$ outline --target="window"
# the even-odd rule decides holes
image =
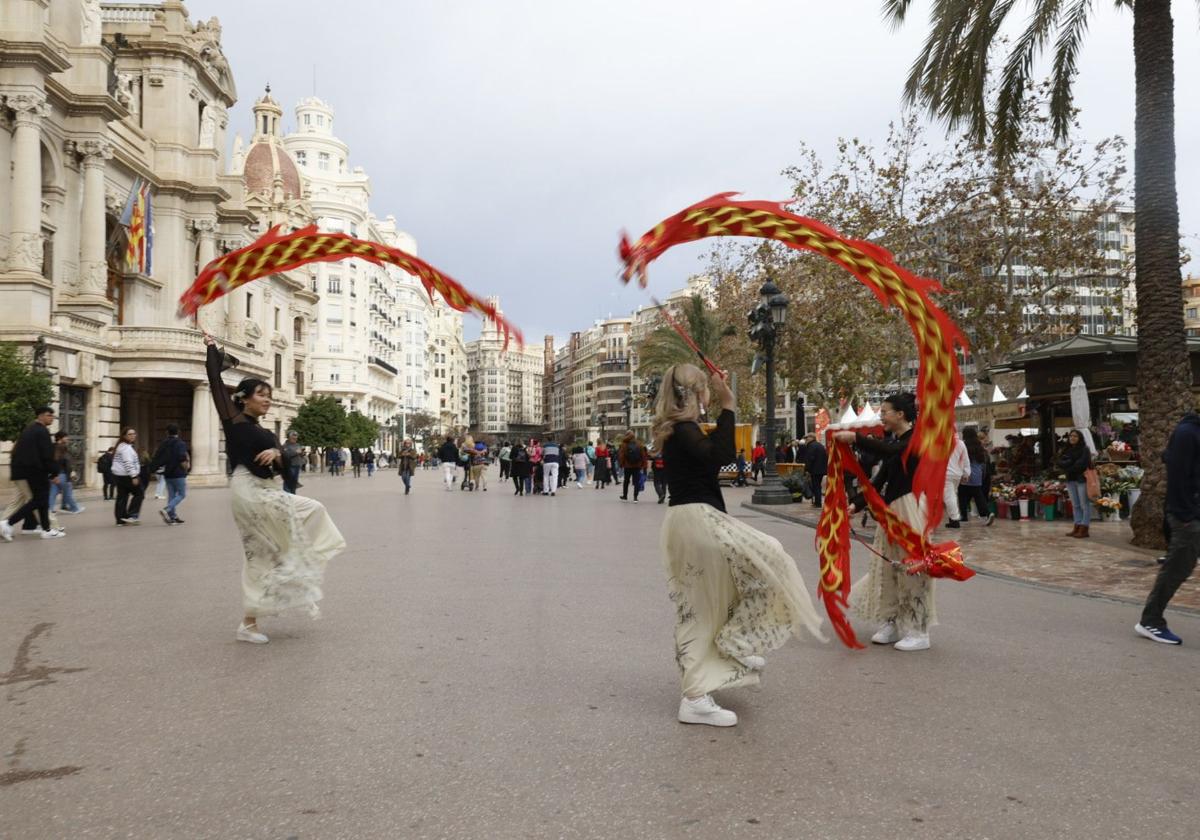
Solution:
[[[328,345],[330,353],[342,353],[342,348],[341,339],[331,340]]]
[[[301,363],[297,362],[294,366],[294,372],[295,392],[298,396],[302,396],[304,393],[304,379],[303,375],[304,371]]]
[[[306,166],[306,151],[296,151],[295,156],[296,162],[302,167]]]
[[[282,372],[283,368],[283,358],[281,354],[276,353],[274,356],[274,388],[282,388],[283,384],[283,376]]]
[[[280,328],[280,307],[275,307],[273,311],[273,329],[278,332]]]
[[[293,338],[294,342],[299,343],[303,341],[303,319],[299,317],[295,317],[293,324]]]
[[[341,294],[341,281],[340,277],[330,276],[328,279],[328,285],[327,290],[329,294]]]
[[[303,121],[305,126],[311,126],[311,114],[305,113]]]
[[[1198,308],[1188,308],[1186,311],[1186,316],[1189,318],[1194,319],[1198,317]]]
[[[253,293],[247,293],[245,301],[245,318],[252,318],[252,311]]]
[[[320,126],[324,126],[324,116],[318,113],[317,118],[317,125]]]
[[[330,167],[330,154],[321,151],[318,155],[318,168],[324,171],[328,171]]]

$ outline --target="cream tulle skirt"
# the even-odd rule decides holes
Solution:
[[[318,615],[326,563],[345,548],[345,540],[321,503],[313,499],[286,493],[275,480],[256,477],[244,467],[238,466],[230,479],[233,516],[241,535],[245,557],[242,576],[244,613],[248,616],[271,616],[292,608],[306,608],[314,618]]]
[[[671,506],[666,514],[661,531],[661,544],[669,582],[669,593],[676,610],[676,660],[681,672],[683,694],[692,698],[719,689],[756,684],[759,675],[743,666],[735,657],[767,654],[804,629],[822,641],[821,624],[797,567],[778,540],[704,503]]]
[[[850,607],[858,617],[879,623],[894,621],[901,632],[924,632],[937,623],[934,595],[934,581],[926,575],[909,575],[873,553],[868,574],[853,585],[851,590]],[[910,493],[895,500],[889,507],[904,521],[919,531],[924,527],[925,503],[923,497],[919,503],[914,495]],[[904,561],[905,552],[888,542],[882,528],[877,527],[872,547],[890,560]]]

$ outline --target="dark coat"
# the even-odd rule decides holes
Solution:
[[[11,455],[11,479],[16,480],[26,480],[59,475],[58,465],[54,456],[54,446],[50,433],[45,425],[36,421],[27,426],[14,445]]]
[[[458,448],[452,441],[445,441],[439,448],[437,452],[438,459],[442,462],[457,463],[459,458],[459,453]]]
[[[1067,481],[1078,482],[1085,480],[1084,472],[1092,466],[1090,453],[1085,443],[1081,442],[1074,446],[1068,446],[1059,453],[1057,460],[1057,466],[1065,472]]]
[[[805,451],[804,462],[807,474],[812,475],[825,475],[827,471],[828,460],[825,448],[820,442],[813,442],[808,444]]]
[[[1167,474],[1167,487],[1165,505],[1166,512],[1182,521],[1200,520],[1200,415],[1190,412],[1185,415],[1172,433],[1163,456]]]
[[[514,478],[525,478],[531,476],[531,463],[528,459],[527,451],[520,447],[513,447],[510,456],[511,460],[510,475]],[[518,453],[523,457],[518,461]]]

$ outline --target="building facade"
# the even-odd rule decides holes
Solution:
[[[178,320],[175,303],[205,262],[253,241],[258,220],[246,202],[241,177],[228,172],[223,153],[228,111],[237,98],[231,67],[222,52],[219,21],[191,21],[183,2],[171,0],[156,4],[3,0],[0,12],[0,173],[0,340],[14,342],[53,375],[62,428],[71,433],[82,480],[95,480],[94,459],[117,439],[121,426],[136,427],[143,445],[151,449],[174,422],[192,446],[193,482],[204,483],[223,477],[220,433],[206,379],[200,327],[214,332],[241,362],[225,374],[227,387],[250,375],[276,384],[273,421],[283,426],[298,402],[294,377],[297,352],[293,323],[310,319],[314,299],[294,277],[274,278],[258,288],[257,297],[231,295],[205,308],[196,319]],[[132,191],[145,182],[153,218],[149,265],[127,259],[128,231],[121,218]]]
[[[545,346],[520,346],[510,341],[506,349],[504,337],[495,324],[488,322],[484,326],[479,339],[466,343],[467,369],[469,384],[469,428],[474,435],[489,440],[523,438],[542,435],[545,430],[544,391],[545,369]],[[488,301],[499,310],[499,299],[494,297]]]
[[[1200,337],[1200,277],[1189,276],[1184,279],[1183,284],[1184,311],[1185,329],[1189,337]]]

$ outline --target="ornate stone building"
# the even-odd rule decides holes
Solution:
[[[212,409],[198,325],[219,334],[242,364],[225,375],[229,386],[245,375],[273,382],[277,407],[270,418],[282,429],[298,401],[296,372],[304,366],[305,324],[311,320],[316,296],[300,277],[277,277],[228,297],[202,311],[200,323],[178,320],[175,303],[201,267],[219,253],[248,244],[268,219],[289,222],[304,216],[296,194],[260,195],[245,203],[241,178],[227,173],[223,160],[227,115],[237,96],[230,67],[221,50],[221,25],[215,20],[192,22],[183,3],[102,3],[95,0],[0,0],[0,340],[15,342],[53,374],[63,427],[73,434],[81,478],[93,481],[95,456],[116,441],[121,425],[135,426],[148,449],[164,435],[167,423],[178,423],[193,449],[193,481],[218,481],[223,474],[219,425]],[[141,274],[125,260],[127,228],[119,222],[128,197],[139,181],[148,181],[153,209],[153,268]]]
[[[545,429],[544,404],[545,352],[543,347],[528,345],[522,348],[512,341],[505,349],[503,336],[493,323],[485,323],[479,339],[466,344],[470,400],[470,430],[476,436],[491,440],[542,435]],[[488,302],[499,309],[499,298],[493,297]]]

